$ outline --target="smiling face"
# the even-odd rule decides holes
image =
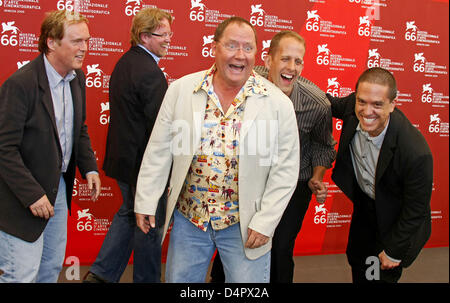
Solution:
[[[388,95],[389,87],[384,85],[366,82],[361,82],[358,86],[356,93],[355,113],[360,123],[362,130],[368,132],[370,136],[374,137],[379,135],[384,129],[388,123],[390,114],[395,108],[395,100],[389,100]]]
[[[273,83],[289,97],[292,92],[294,83],[303,70],[303,58],[305,54],[305,49],[304,44],[298,41],[298,39],[291,37],[283,37],[280,41],[274,53],[266,56],[265,63],[266,67],[269,69],[268,78]]]
[[[248,24],[234,22],[229,24],[224,31],[219,41],[214,41],[212,45],[213,54],[215,55],[216,72],[214,76],[214,81],[231,88],[239,88],[243,86],[251,74],[255,63],[256,45],[255,35],[253,29]]]
[[[171,29],[170,22],[165,18],[161,20],[160,24],[153,32],[154,34],[163,35],[161,36],[156,36],[149,33],[141,33],[141,37],[143,44],[148,50],[154,54],[159,57],[163,57],[167,54],[171,40]]]
[[[59,40],[52,38],[47,38],[47,43],[49,50],[47,57],[49,61],[58,73],[63,77],[69,72],[75,69],[81,69],[84,59],[88,49],[87,43],[90,38],[88,27],[84,21],[80,23],[70,24],[65,24],[63,39]]]

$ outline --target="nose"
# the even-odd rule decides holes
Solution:
[[[289,60],[287,64],[287,67],[289,71],[294,71],[295,69],[295,61],[293,60]]]
[[[239,47],[241,48],[238,48],[235,52],[234,56],[237,58],[245,58],[243,47]]]
[[[83,40],[80,46],[80,50],[85,51],[89,50],[88,49],[88,42],[86,39],[84,42]]]
[[[363,112],[364,116],[368,117],[368,116],[372,115],[373,111],[373,108],[369,105],[364,105],[363,108]]]

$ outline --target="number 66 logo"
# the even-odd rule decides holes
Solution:
[[[327,222],[327,218],[326,214],[327,210],[324,206],[326,206],[323,204],[319,204],[321,205],[316,205],[315,208],[314,224],[324,224]]]

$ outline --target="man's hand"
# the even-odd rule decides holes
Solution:
[[[43,218],[48,219],[54,216],[54,208],[51,204],[46,195],[45,195],[31,205],[30,204],[29,208],[34,216]]]
[[[315,180],[312,178],[311,178],[308,183],[308,185],[311,190],[316,197],[317,202],[320,203],[324,203],[326,199],[327,195],[327,188],[325,184],[321,181],[319,180]]]
[[[96,173],[89,173],[91,174],[87,174],[86,177],[88,183],[88,187],[91,193],[91,200],[95,202],[98,198],[100,194],[101,190],[101,182],[98,174]]]
[[[146,234],[150,231],[151,228],[155,228],[155,216],[136,213],[136,222],[138,227]]]
[[[378,256],[381,264],[381,266],[380,266],[382,270],[388,270],[396,267],[399,266],[400,263],[399,262],[395,262],[391,260],[388,258],[383,250]]]
[[[245,244],[245,247],[250,248],[257,248],[265,244],[269,241],[269,237],[266,236],[249,228],[248,229],[248,238]]]

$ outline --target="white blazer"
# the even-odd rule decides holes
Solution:
[[[247,239],[247,227],[271,238],[296,187],[299,170],[300,153],[298,128],[294,109],[290,99],[268,80],[258,76],[268,91],[268,96],[256,95],[247,97],[240,136],[239,175],[239,203],[240,227],[243,245]],[[163,193],[171,169],[171,175],[163,238],[166,234],[175,206],[194,155],[199,146],[207,99],[207,93],[203,90],[194,91],[204,76],[206,70],[185,76],[172,83],[166,93],[143,158],[138,178],[135,199],[135,213],[154,215],[160,198]],[[271,250],[271,240],[263,246],[253,249],[245,248],[245,254],[250,259],[256,259]]]

